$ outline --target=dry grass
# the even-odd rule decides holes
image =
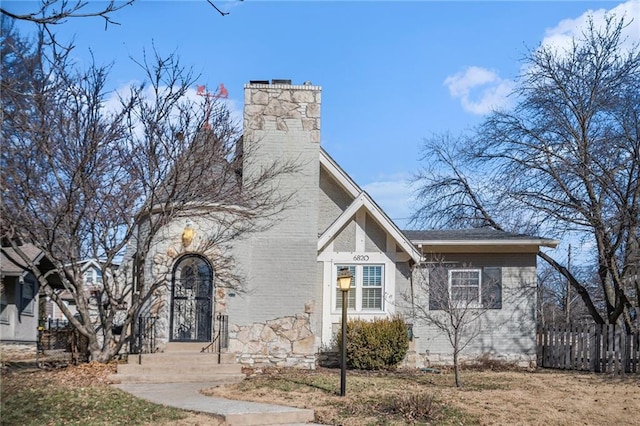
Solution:
[[[639,375],[620,378],[607,375],[544,370],[532,371],[517,369],[513,365],[490,365],[466,367],[462,375],[464,387],[460,390],[454,387],[453,373],[445,369],[439,374],[412,370],[391,372],[348,372],[346,397],[338,397],[339,369],[319,369],[315,371],[275,369],[253,374],[242,383],[210,389],[205,393],[229,398],[272,403],[315,409],[318,422],[336,425],[401,425],[406,424],[479,425],[627,425],[640,424],[640,379]],[[117,424],[201,426],[217,426],[223,423],[217,418],[162,407],[142,401],[108,386],[108,375],[113,371],[114,365],[86,364],[64,368],[40,370],[9,365],[5,363],[2,375],[2,424],[12,425],[69,424],[86,425]]]
[[[14,358],[11,362],[5,361],[2,368],[0,424],[9,426],[20,425],[28,426],[53,425],[110,425],[171,425],[186,426],[193,425],[214,426],[222,424],[220,420],[211,416],[196,414],[147,402],[110,387],[108,377],[115,369],[115,364],[106,365],[97,363],[83,364],[76,366],[61,366],[54,368],[37,369],[34,362],[23,362]]]
[[[229,398],[281,404],[315,409],[318,422],[329,424],[354,425],[446,424],[549,425],[600,425],[604,424],[627,425],[640,424],[640,379],[637,375],[623,378],[583,373],[542,370],[531,371],[493,366],[495,371],[464,371],[462,377],[464,388],[455,389],[452,372],[444,370],[439,374],[410,371],[368,373],[349,371],[347,379],[347,396],[342,398],[337,395],[339,387],[339,370],[322,369],[315,371],[283,370],[269,370],[260,374],[256,374],[239,384],[209,389],[205,393]]]

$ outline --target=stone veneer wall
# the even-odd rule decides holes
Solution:
[[[449,366],[453,365],[453,358],[452,354],[439,354],[419,353],[415,351],[414,345],[411,345],[404,359],[398,366],[399,368],[414,369],[437,366]],[[530,367],[535,366],[537,357],[520,354],[505,354],[483,353],[477,353],[475,354],[464,354],[460,355],[460,361],[466,363],[481,363],[487,360],[511,364],[515,364],[521,367]],[[335,368],[340,366],[340,353],[336,351],[326,351],[318,354],[318,365],[330,368]]]
[[[252,367],[293,367],[309,369],[315,369],[316,364],[315,345],[315,338],[310,325],[310,318],[308,314],[298,314],[290,316],[269,320],[264,323],[257,322],[247,326],[229,325],[229,352],[236,353],[237,362]]]
[[[255,140],[254,131],[259,130],[276,130],[287,133],[291,130],[300,130],[308,133],[310,142],[320,144],[320,118],[321,90],[320,86],[306,85],[260,84],[247,84],[245,87],[244,138],[251,141]],[[270,128],[273,124],[275,128]]]
[[[158,233],[158,237],[149,253],[145,269],[146,279],[150,282],[162,283],[155,290],[153,296],[144,306],[141,312],[141,317],[156,316],[155,324],[155,348],[144,348],[151,351],[164,351],[170,339],[170,328],[172,277],[173,268],[175,264],[181,257],[191,255],[198,255],[207,259],[212,267],[214,275],[213,302],[214,315],[227,313],[227,298],[228,292],[237,292],[232,288],[226,288],[222,286],[225,281],[230,281],[226,277],[234,272],[230,269],[229,258],[216,246],[209,246],[209,233],[215,219],[205,217],[207,212],[203,211],[199,216],[195,214],[188,218],[177,219],[168,224]],[[182,242],[181,236],[188,220],[195,231],[195,237],[189,245],[185,247]]]

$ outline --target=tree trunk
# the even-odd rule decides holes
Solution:
[[[574,288],[580,296],[593,320],[598,324],[605,324],[604,320],[593,303],[589,294],[586,288],[580,284],[567,268],[560,264],[544,252],[538,250],[538,256],[545,260],[550,265],[565,277]]]
[[[458,351],[458,347],[454,348],[453,358],[454,366],[454,371],[455,381],[456,387],[460,388],[462,386],[461,383],[459,375],[459,370]]]

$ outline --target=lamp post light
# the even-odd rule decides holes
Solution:
[[[350,289],[353,276],[348,268],[341,268],[338,272],[337,281],[338,287],[342,293],[342,324],[341,347],[341,373],[340,392],[340,396],[345,396],[346,390],[346,345],[347,323],[347,314],[348,292]]]

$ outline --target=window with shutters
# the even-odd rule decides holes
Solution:
[[[473,308],[502,309],[502,272],[500,267],[468,268],[452,268],[445,266],[440,266],[429,269],[426,274],[429,284],[429,310],[441,310],[446,309],[450,302],[452,307],[465,305]]]

